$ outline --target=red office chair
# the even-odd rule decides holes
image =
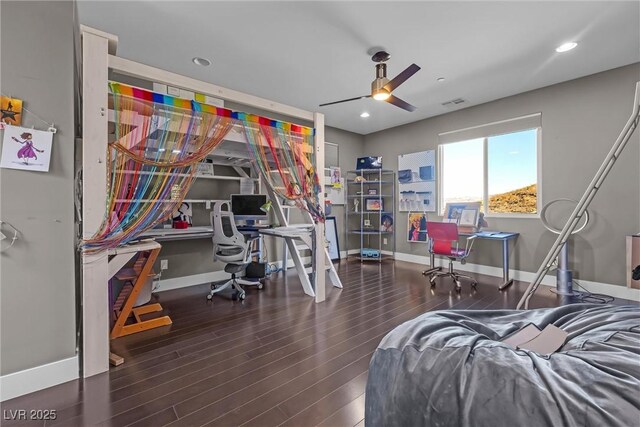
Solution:
[[[459,237],[457,224],[453,223],[435,222],[427,222],[428,244],[429,252],[435,255],[446,256],[449,260],[449,267],[448,271],[437,271],[431,274],[430,281],[431,287],[435,286],[435,280],[439,277],[444,277],[448,276],[452,277],[456,284],[456,291],[461,292],[460,278],[465,278],[471,280],[471,286],[475,288],[477,282],[473,277],[457,273],[453,269],[453,261],[459,261],[464,264],[472,249],[473,243],[476,236],[474,235],[467,237],[464,249],[460,249],[458,243]]]

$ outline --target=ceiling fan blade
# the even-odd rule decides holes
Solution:
[[[391,95],[386,99],[386,103],[387,102],[394,105],[407,111],[412,112],[416,110],[416,107],[406,102],[399,98],[392,95]]]
[[[421,69],[420,67],[415,64],[412,64],[395,77],[383,87],[390,93]]]
[[[320,107],[325,106],[341,103],[357,100],[365,98],[369,98],[372,96],[370,95],[363,95],[365,96],[353,97],[355,98],[346,99],[338,101],[327,103],[321,104],[319,105]]]

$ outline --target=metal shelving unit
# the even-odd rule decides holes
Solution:
[[[396,175],[394,171],[381,169],[360,169],[346,172],[346,193],[347,203],[345,207],[345,238],[347,253],[357,247],[359,253],[348,255],[362,261],[379,261],[395,258],[396,246],[394,231],[382,231],[382,216],[389,215],[393,220],[393,230],[395,230],[396,223],[395,210],[395,185]],[[367,209],[367,200],[379,201],[380,209]],[[352,236],[358,236],[358,245],[352,244]],[[369,194],[369,190],[375,190],[375,194]]]

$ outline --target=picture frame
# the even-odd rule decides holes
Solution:
[[[382,198],[369,198],[365,199],[365,210],[368,211],[383,211],[384,209],[384,202]]]
[[[325,220],[325,237],[328,243],[328,247],[327,247],[330,259],[333,261],[338,261],[341,259],[339,246],[339,242],[337,229],[336,216],[328,216]]]
[[[394,230],[394,225],[393,216],[389,214],[385,214],[381,216],[381,221],[380,230],[383,232],[393,232]]]
[[[458,222],[458,226],[472,227],[476,227],[478,223],[479,210],[474,208],[467,208],[462,210]]]
[[[410,242],[426,243],[428,239],[427,234],[427,216],[426,212],[408,212],[407,231],[407,241]]]
[[[455,203],[446,203],[444,211],[443,218],[451,221],[446,222],[453,222],[457,223],[461,225],[467,226],[467,224],[460,224],[460,219],[464,210],[476,210],[475,220],[475,224],[468,226],[476,226],[477,224],[479,212],[480,212],[481,202],[457,202]],[[467,216],[471,215],[467,212]]]

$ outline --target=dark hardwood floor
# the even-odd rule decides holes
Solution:
[[[219,426],[363,426],[365,385],[370,358],[378,343],[392,328],[427,311],[446,309],[514,308],[526,285],[518,282],[504,292],[497,291],[498,278],[478,276],[480,283],[475,291],[465,283],[460,296],[453,291],[452,281],[445,279],[432,291],[419,265],[392,261],[364,264],[341,261],[338,270],[345,289],[330,288],[326,302],[319,304],[303,294],[294,270],[272,277],[264,290],[249,289],[243,304],[217,295],[212,302],[206,300],[208,285],[158,293],[157,298],[173,320],[172,326],[136,334],[113,341],[112,350],[125,358],[125,363],[107,373],[84,380],[74,381],[2,403],[2,409],[56,409],[57,419],[45,425],[76,426],[96,425],[107,426],[158,426],[165,425],[188,426],[214,425]],[[544,288],[532,300],[532,307],[556,306],[560,302]],[[4,421],[3,425],[41,425],[45,423]]]

